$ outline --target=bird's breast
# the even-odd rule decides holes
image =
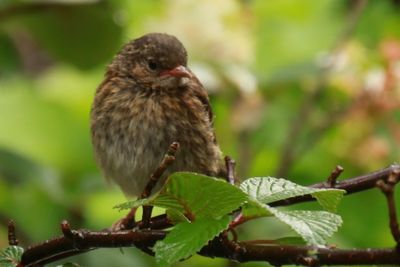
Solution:
[[[175,141],[181,143],[181,148],[171,170],[205,172],[212,173],[217,167],[209,162],[217,162],[221,152],[213,142],[214,138],[211,125],[205,113],[201,102],[178,97],[156,95],[152,97],[144,94],[132,94],[128,92],[120,92],[120,95],[104,98],[102,103],[96,105],[102,108],[92,109],[92,138],[96,157],[106,177],[116,181],[126,193],[136,195],[144,185],[150,175],[159,165],[170,144]]]

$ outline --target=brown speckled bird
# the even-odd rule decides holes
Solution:
[[[214,176],[225,176],[221,151],[216,141],[213,126],[213,116],[206,91],[200,82],[187,66],[187,54],[185,48],[178,39],[171,35],[158,33],[150,33],[132,41],[125,45],[117,55],[107,69],[104,80],[97,89],[91,113],[91,126],[92,140],[97,161],[101,168],[105,177],[116,182],[127,196],[138,196],[143,190],[151,174],[159,165],[171,142],[179,142],[180,148],[173,163],[162,177],[163,181],[170,173],[177,171],[189,171]]]

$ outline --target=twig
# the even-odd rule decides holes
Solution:
[[[227,156],[225,156],[225,164],[227,172],[227,178],[229,183],[233,185],[235,185],[236,180],[235,178],[235,174],[234,172],[236,163],[231,157]]]
[[[382,180],[377,181],[376,186],[381,189],[382,193],[385,195],[387,202],[389,213],[389,217],[391,233],[396,243],[396,247],[399,251],[400,249],[400,235],[399,224],[397,219],[395,199],[394,198],[394,192],[395,186],[398,182],[400,173],[397,169],[395,172],[394,170],[386,181]]]
[[[10,246],[17,246],[19,243],[18,239],[16,237],[15,228],[15,224],[13,220],[9,220],[8,225],[8,242]]]
[[[148,182],[145,187],[144,191],[142,193],[139,198],[140,199],[146,198],[151,195],[152,191],[166,170],[175,160],[175,156],[180,146],[178,142],[173,142],[169,147],[167,152],[164,156],[159,166],[156,170],[150,177]],[[142,227],[146,228],[150,227],[150,220],[152,212],[153,206],[143,206],[142,221],[143,222]]]
[[[178,142],[173,142],[169,147],[167,152],[161,162],[159,166],[151,176],[145,188],[140,197],[140,199],[147,198],[151,193],[157,183],[168,167],[173,163],[175,159],[175,155],[178,150],[180,146]]]
[[[337,182],[337,179],[344,170],[342,166],[338,165],[337,165],[333,171],[331,173],[327,180],[330,187],[334,188]]]

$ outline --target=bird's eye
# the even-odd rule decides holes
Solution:
[[[149,59],[148,64],[149,69],[154,70],[158,69],[157,68],[157,63],[152,60],[150,60]]]

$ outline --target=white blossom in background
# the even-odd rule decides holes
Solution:
[[[206,64],[198,62],[195,62],[190,64],[190,69],[194,72],[197,77],[202,83],[205,88],[207,88],[208,91],[212,93],[217,92],[222,86],[222,84],[213,70]]]
[[[365,75],[364,82],[364,89],[372,93],[374,93],[378,94],[382,91],[384,90],[385,86],[386,77],[385,70],[380,66],[376,66],[370,69],[369,69]]]

